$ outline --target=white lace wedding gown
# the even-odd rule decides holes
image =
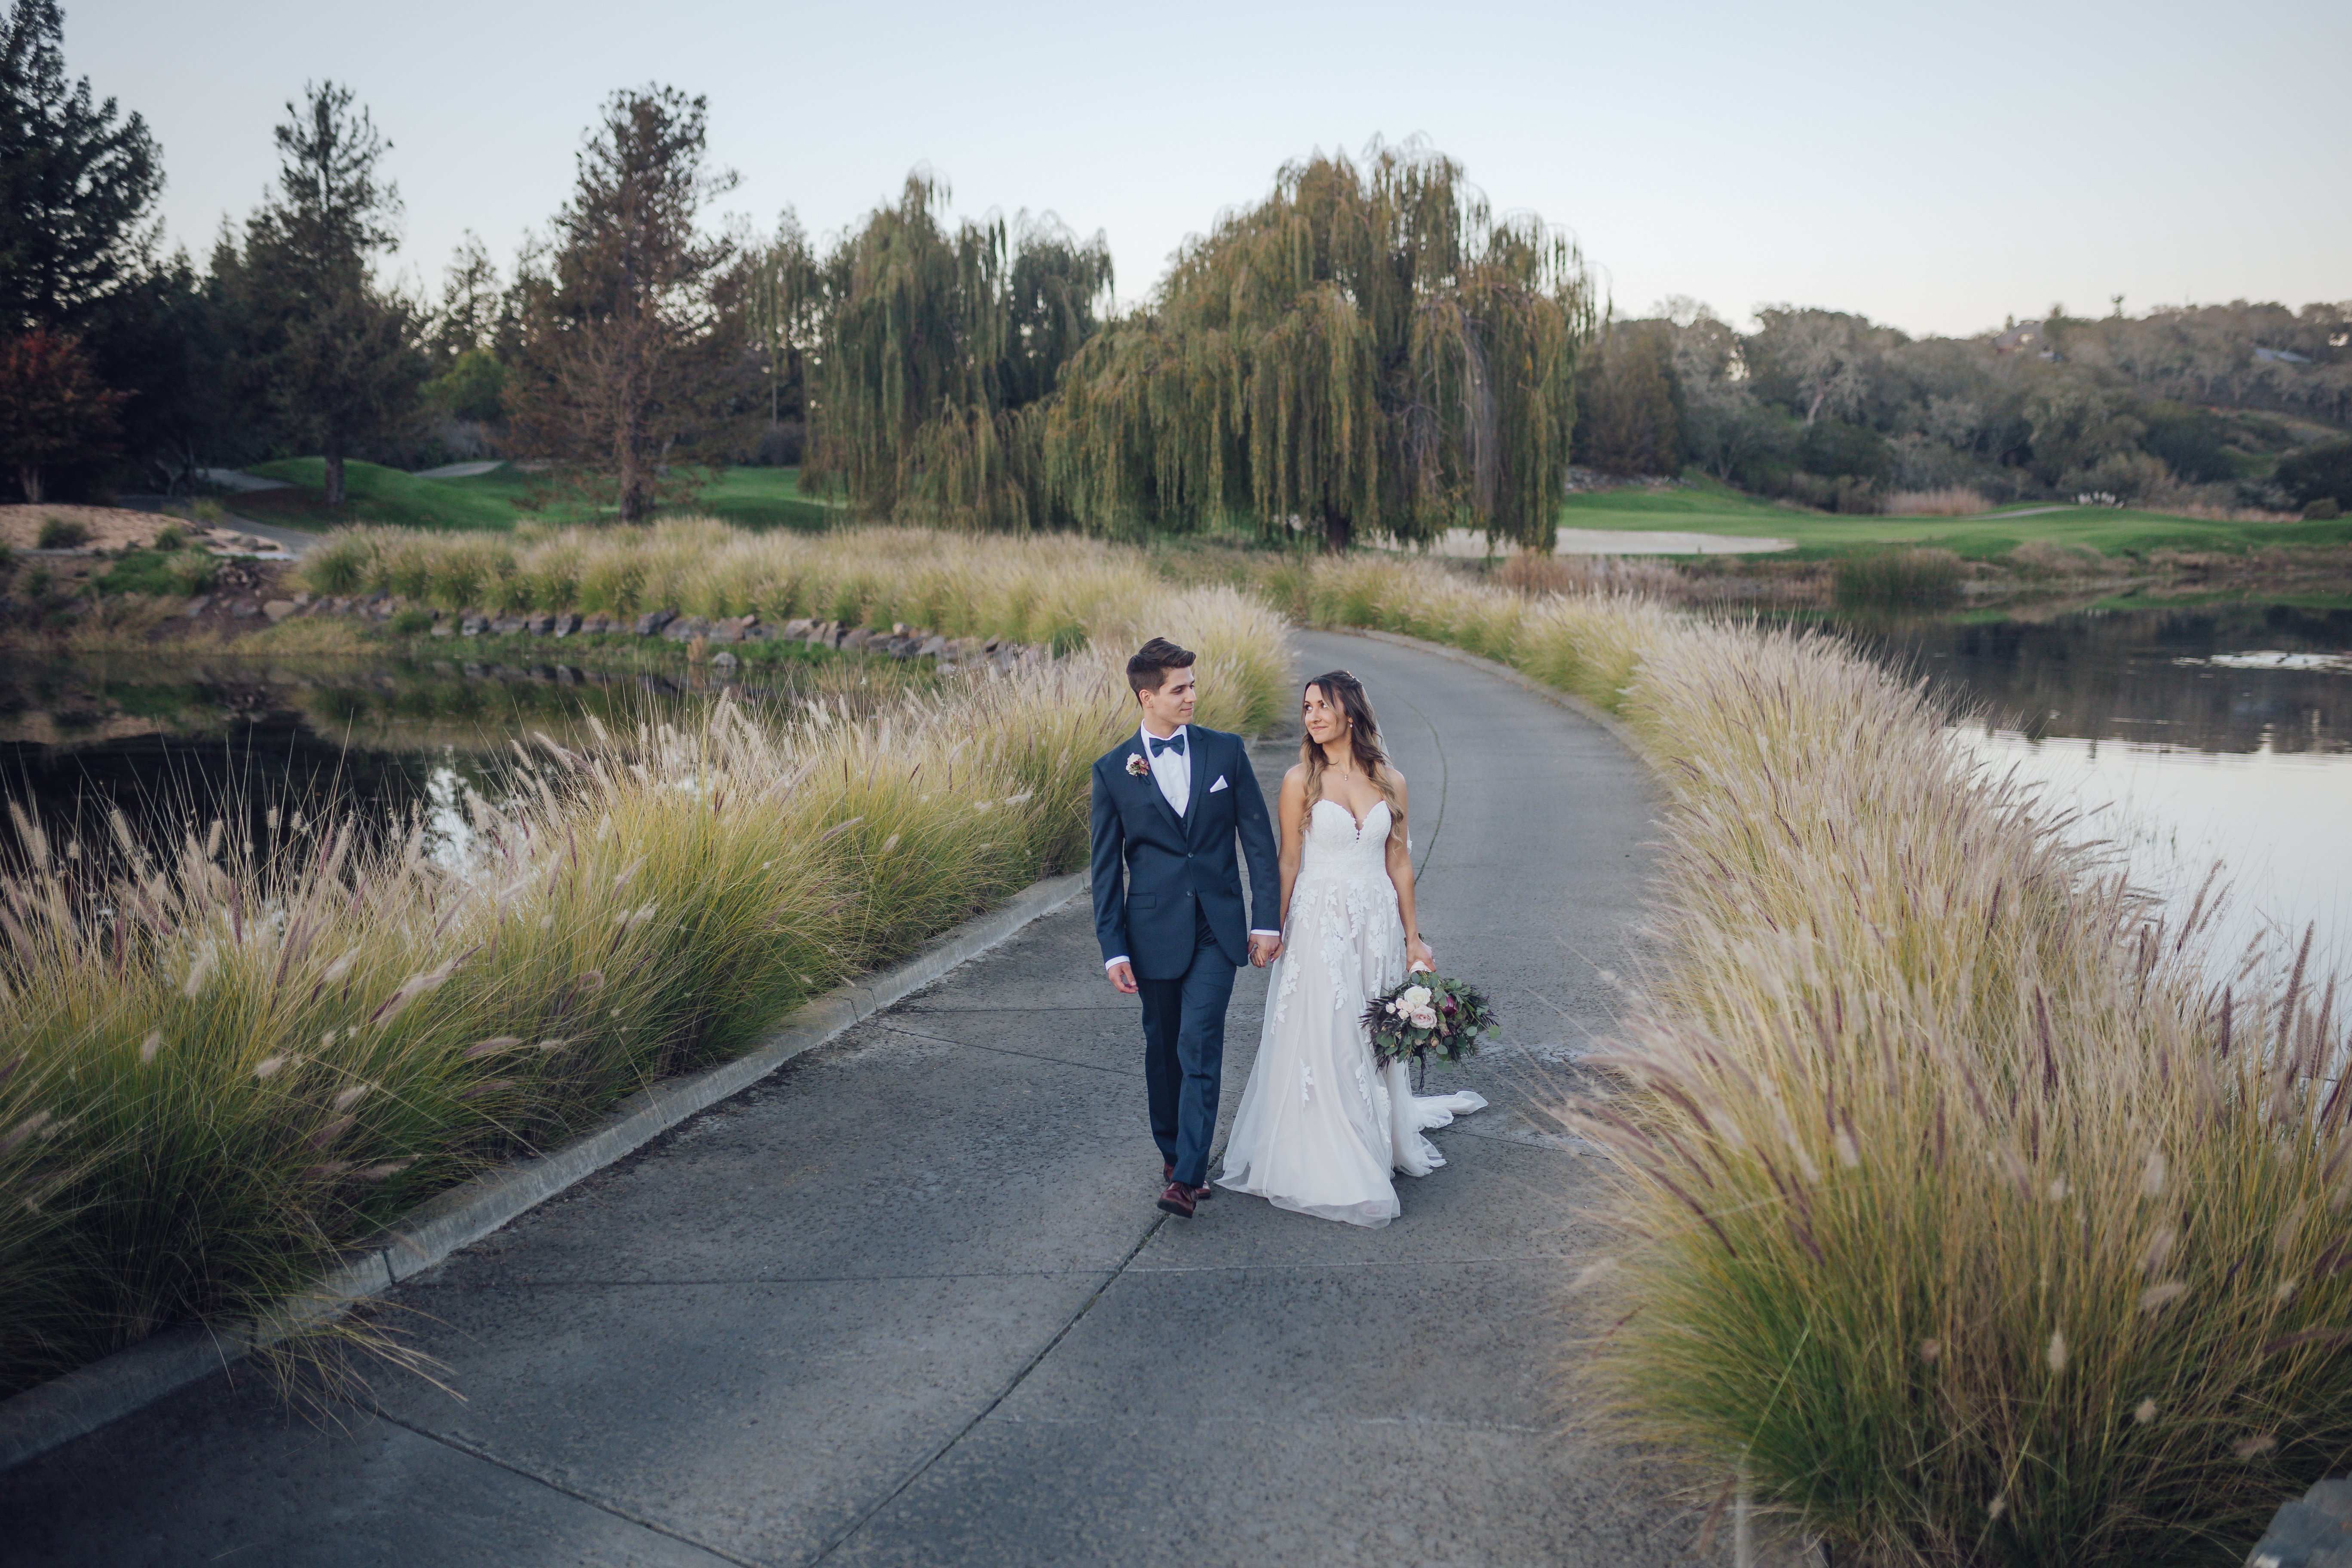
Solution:
[[[1486,1106],[1475,1092],[1416,1098],[1405,1063],[1377,1067],[1361,1017],[1370,999],[1403,981],[1407,965],[1406,939],[1385,858],[1391,817],[1386,803],[1376,803],[1360,826],[1344,805],[1320,799],[1310,807],[1281,956],[1271,968],[1261,1043],[1227,1145],[1218,1184],[1300,1213],[1367,1226],[1383,1226],[1401,1211],[1391,1172],[1423,1176],[1445,1162],[1421,1132]]]

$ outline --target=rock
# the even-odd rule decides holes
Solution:
[[[722,649],[711,657],[710,662],[714,668],[731,669],[737,667],[740,661],[734,653]]]
[[[934,635],[918,647],[915,653],[920,657],[940,658],[950,653],[950,644],[944,636]]]
[[[640,616],[635,624],[635,636],[646,637],[656,635],[677,618],[677,613],[669,610],[654,610]]]
[[[708,636],[710,630],[710,622],[701,616],[684,616],[670,620],[660,633],[667,640],[685,642]]]
[[[448,620],[439,620],[431,628],[431,636],[437,637],[455,636],[456,628]]]
[[[871,635],[866,628],[858,627],[850,630],[840,637],[836,646],[845,651],[866,648],[871,640]]]
[[[556,626],[557,616],[543,613],[530,616],[526,622],[526,629],[533,635],[543,636],[551,634]]]
[[[744,628],[742,636],[746,642],[770,640],[776,635],[774,628],[764,625],[753,625]]]
[[[2352,1479],[2324,1479],[2312,1487],[2302,1500],[2288,1502],[2279,1510],[2264,1536],[2257,1542],[2246,1560],[2247,1568],[2352,1568]]]
[[[794,618],[786,620],[782,634],[785,640],[807,640],[814,630],[814,623],[805,618]]]
[[[459,626],[460,635],[469,637],[479,637],[489,626],[488,618],[477,612],[468,612],[463,617]]]
[[[725,644],[740,642],[745,628],[742,620],[735,618],[719,619],[711,624],[707,634],[711,644]]]
[[[198,595],[192,598],[185,607],[184,614],[188,618],[195,618],[201,616],[212,602],[210,595]]]
[[[578,630],[583,635],[602,635],[613,631],[614,623],[610,617],[601,613],[588,616],[582,623]]]
[[[557,637],[568,637],[582,629],[582,619],[578,615],[568,613],[552,617],[551,635]]]
[[[491,622],[489,629],[499,635],[512,635],[521,633],[528,629],[530,623],[528,618],[520,616],[503,616]]]
[[[299,608],[309,606],[312,602],[312,595],[307,592],[298,592],[293,597],[294,605]]]
[[[251,599],[244,599],[236,602],[231,611],[232,616],[239,618],[249,617],[261,613],[261,606],[257,601]]]

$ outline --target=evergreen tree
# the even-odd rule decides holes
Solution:
[[[659,501],[688,488],[667,467],[724,453],[743,425],[751,402],[734,383],[743,340],[740,290],[732,276],[733,243],[698,235],[694,225],[702,202],[733,185],[732,174],[705,172],[707,102],[666,87],[614,94],[579,158],[573,200],[557,218],[552,245],[526,260],[520,285],[520,345],[506,395],[513,449],[568,464],[572,477],[613,496],[623,521],[645,520]]]
[[[345,504],[344,461],[357,447],[397,434],[414,420],[427,364],[419,348],[422,323],[415,308],[381,288],[371,275],[372,259],[396,247],[397,187],[379,183],[376,167],[388,148],[350,90],[330,81],[308,89],[303,106],[287,105],[288,120],[275,130],[281,163],[277,193],[247,224],[243,255],[216,255],[215,266],[232,306],[248,383],[281,440],[324,458],[326,502]]]
[[[1364,530],[1412,540],[1463,522],[1511,541],[1549,545],[1565,489],[1579,345],[1591,328],[1588,281],[1575,247],[1531,216],[1496,222],[1453,161],[1414,147],[1373,143],[1360,167],[1340,155],[1286,166],[1265,202],[1230,216],[1181,254],[1153,308],[1115,324],[1080,350],[1066,374],[1045,440],[1055,490],[1076,515],[1097,528],[1138,521],[1186,527],[1218,514],[1251,513],[1271,533],[1296,519],[1339,550]]]
[[[81,331],[98,307],[140,272],[152,240],[147,216],[163,184],[159,154],[140,115],[121,116],[115,100],[95,102],[87,79],[68,84],[62,56],[62,14],[55,0],[18,0],[0,23],[0,331]]]
[[[813,487],[843,478],[854,505],[868,515],[957,525],[1022,529],[1052,521],[1043,482],[1040,415],[1068,359],[1094,333],[1113,279],[1104,237],[1080,241],[1055,219],[965,222],[950,235],[934,212],[948,197],[944,184],[920,173],[909,177],[898,205],[879,209],[826,260],[826,328],[813,389],[814,442],[802,479]]]

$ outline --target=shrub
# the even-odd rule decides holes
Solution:
[[[54,515],[43,519],[37,535],[37,548],[47,550],[69,550],[81,548],[89,543],[90,533],[87,526],[74,520]]]
[[[1957,600],[1964,566],[1959,557],[1948,550],[1930,548],[1880,552],[1840,557],[1833,568],[1833,601],[1842,609],[1947,607]]]
[[[169,553],[185,548],[188,542],[188,534],[179,524],[167,524],[158,529],[152,542],[152,548],[160,552]]]
[[[2304,521],[2333,521],[2342,516],[2342,510],[2336,500],[2330,497],[2323,497],[2306,504],[2301,514]]]
[[[99,592],[105,594],[134,593],[159,595],[177,595],[181,590],[172,568],[174,563],[171,556],[152,551],[132,551],[121,558],[94,584]]]
[[[2352,437],[2321,441],[2289,452],[2279,458],[2275,472],[2276,482],[2294,502],[2305,506],[2321,500],[2334,500],[2339,509],[2352,507]]]
[[[173,584],[173,591],[187,597],[206,592],[213,586],[219,565],[217,558],[204,551],[185,551],[169,557],[167,570]]]
[[[397,612],[390,618],[389,626],[394,632],[405,636],[419,636],[428,634],[435,624],[436,618],[433,612],[410,605]]]
[[[192,512],[196,521],[207,527],[222,526],[227,521],[228,514],[224,507],[216,499],[200,497],[192,503]]]

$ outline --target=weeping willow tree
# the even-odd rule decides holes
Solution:
[[[943,185],[920,173],[909,178],[898,205],[877,210],[827,258],[823,271],[825,326],[810,380],[812,440],[801,483],[811,489],[845,480],[851,503],[862,514],[952,526],[1024,530],[1054,521],[1043,481],[1041,412],[1066,363],[1096,331],[1113,280],[1107,244],[1100,235],[1082,243],[1053,218],[964,222],[950,234],[935,213],[947,198]]]
[[[1456,163],[1417,147],[1372,143],[1359,164],[1339,154],[1286,166],[1269,197],[1184,247],[1150,309],[1110,325],[1080,350],[1066,369],[1044,436],[1051,493],[1089,528],[1192,527],[1214,517],[1250,514],[1270,533],[1310,526],[1335,550],[1366,531],[1411,541],[1465,523],[1495,538],[1549,546],[1563,491],[1574,417],[1576,354],[1592,329],[1589,279],[1574,245],[1531,216],[1496,221]]]
[[[804,358],[818,335],[822,295],[819,268],[795,214],[788,207],[780,218],[775,238],[765,247],[747,247],[744,258],[743,291],[745,321],[753,349],[763,363],[768,386],[770,427],[780,426],[794,400],[787,395],[802,388]]]

